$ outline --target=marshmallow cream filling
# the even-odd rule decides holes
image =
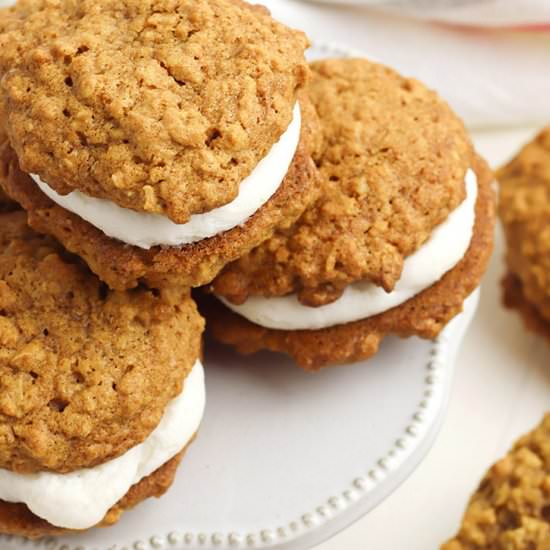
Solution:
[[[264,158],[259,162],[250,175],[241,182],[238,195],[232,202],[205,213],[192,215],[189,221],[183,224],[176,224],[167,217],[159,214],[139,212],[127,208],[123,208],[111,201],[92,197],[79,191],[74,191],[66,195],[60,195],[36,174],[29,174],[44,193],[55,203],[79,216],[109,236],[125,243],[145,249],[160,245],[165,246],[180,246],[208,238],[243,224],[273,196],[283,181],[296,152],[300,138],[301,124],[300,104],[296,103],[293,110],[293,119],[286,130]]]
[[[301,304],[295,294],[279,297],[269,297],[253,296],[241,305],[232,304],[222,297],[218,297],[228,308],[257,325],[272,329],[285,330],[316,330],[368,318],[400,305],[429,287],[440,279],[462,259],[468,249],[473,233],[475,218],[475,206],[477,198],[477,178],[473,171],[469,170],[466,175],[466,199],[451,213],[445,221],[434,229],[428,241],[415,252],[405,259],[402,274],[393,291],[388,293],[381,288],[367,281],[355,282],[347,287],[341,297],[334,302],[320,307],[308,307]]]
[[[141,443],[115,459],[89,469],[84,469],[65,474],[42,472],[30,474],[21,474],[0,469],[0,500],[17,503],[24,503],[36,515],[56,526],[71,529],[87,529],[101,522],[109,509],[125,495],[132,486],[152,473],[179,453],[190,441],[198,429],[204,411],[205,399],[204,374],[202,365],[198,359],[186,379],[182,393],[169,403],[160,422],[154,431]]]

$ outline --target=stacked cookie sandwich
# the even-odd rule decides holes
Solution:
[[[264,10],[235,0],[152,1],[134,0],[69,1],[22,0],[2,15],[0,23],[0,70],[2,77],[2,112],[7,137],[1,159],[8,174],[2,183],[6,192],[26,209],[31,227],[55,237],[69,250],[81,256],[110,288],[133,288],[142,280],[153,287],[169,284],[195,286],[209,282],[226,263],[238,258],[272,234],[276,226],[294,221],[312,199],[317,180],[311,154],[316,140],[315,113],[301,92],[308,72],[303,53],[308,43],[304,35],[275,22]]]
[[[0,186],[0,213],[11,211],[19,208],[16,202],[10,199],[3,191]],[[5,143],[6,137],[1,135],[1,130],[0,132],[0,142]]]
[[[373,356],[385,334],[433,338],[462,308],[464,300],[477,286],[491,254],[494,222],[494,201],[489,168],[473,149],[462,123],[443,101],[417,81],[403,78],[392,70],[364,60],[329,60],[312,63],[313,79],[307,90],[321,121],[323,145],[315,159],[321,175],[320,197],[292,226],[286,227],[237,261],[228,265],[209,287],[217,299],[211,300],[206,308],[207,325],[214,337],[246,354],[265,348],[288,353],[305,369],[312,370],[331,364],[352,361]]]
[[[497,175],[500,185],[499,212],[505,234],[507,247],[506,258],[508,272],[503,282],[505,303],[519,311],[528,327],[550,337],[550,128],[546,128],[530,143],[521,150],[518,155],[499,171]]]
[[[489,469],[468,504],[460,529],[455,537],[442,545],[441,550],[477,550],[483,548],[515,550],[548,550],[550,546],[550,522],[548,516],[550,505],[550,413],[546,413],[541,422],[535,429],[518,440],[508,454]]]
[[[149,496],[159,496],[170,486],[182,454],[198,429],[204,406],[204,384],[200,359],[203,322],[190,296],[190,287],[210,282],[220,269],[272,235],[276,228],[293,223],[317,195],[317,170],[311,156],[319,140],[316,113],[302,90],[309,71],[304,59],[305,36],[273,21],[266,11],[237,0],[22,0],[0,14],[0,177],[2,210],[13,209],[15,200],[23,209],[0,216],[0,532],[35,537],[114,523],[123,512]]]

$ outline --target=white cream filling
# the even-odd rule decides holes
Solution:
[[[417,251],[405,259],[402,274],[393,291],[388,293],[381,288],[367,281],[356,282],[347,287],[341,297],[334,302],[320,307],[309,307],[302,305],[294,294],[281,297],[269,297],[253,296],[241,305],[235,305],[225,299],[218,297],[228,308],[256,324],[270,329],[289,330],[316,330],[368,318],[402,304],[436,282],[462,259],[468,248],[472,237],[475,220],[475,206],[477,198],[477,177],[470,169],[465,176],[467,198],[448,216],[445,221],[434,229],[428,241]]]
[[[76,214],[109,236],[130,245],[146,249],[159,245],[166,246],[179,246],[199,241],[213,236],[243,224],[273,196],[282,183],[296,152],[300,138],[301,124],[301,111],[297,102],[293,110],[293,118],[289,126],[269,152],[257,165],[251,174],[241,182],[238,195],[232,202],[208,212],[191,216],[187,223],[177,224],[164,215],[139,212],[121,207],[109,200],[91,197],[79,191],[74,191],[66,195],[60,195],[36,174],[29,174],[44,193],[53,201],[64,208]]]
[[[204,411],[205,399],[204,374],[202,365],[198,359],[186,380],[182,393],[169,403],[158,426],[142,443],[134,447],[121,456],[98,466],[65,474],[42,472],[34,474],[20,474],[0,469],[0,500],[17,503],[25,503],[32,512],[55,526],[71,529],[87,529],[101,522],[108,510],[126,494],[130,487],[149,475],[175,456],[186,446],[198,429]]]

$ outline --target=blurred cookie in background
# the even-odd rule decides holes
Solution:
[[[550,127],[547,127],[531,142],[526,145],[509,163],[500,169],[497,175],[500,185],[500,199],[499,212],[505,234],[507,249],[506,254],[507,274],[503,282],[505,304],[518,310],[522,316],[528,328],[550,336]]]
[[[211,336],[245,354],[265,349],[287,353],[305,370],[314,371],[326,366],[357,361],[374,355],[386,334],[435,338],[447,323],[462,310],[464,300],[477,288],[491,253],[495,213],[491,171],[474,151],[462,122],[439,96],[417,81],[403,77],[387,67],[361,59],[333,59],[312,63],[313,78],[307,90],[322,123],[323,151],[315,158],[321,177],[319,199],[293,224],[276,231],[274,236],[223,269],[209,287],[216,297],[204,311]]]

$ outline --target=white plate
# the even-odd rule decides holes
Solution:
[[[350,366],[328,369],[316,375],[303,373],[285,356],[266,353],[244,358],[216,345],[209,345],[206,354],[208,407],[199,435],[184,459],[173,487],[160,501],[150,500],[124,515],[120,523],[108,529],[96,529],[81,535],[46,539],[33,543],[20,538],[0,536],[0,550],[21,550],[30,546],[52,550],[150,550],[268,548],[303,550],[322,542],[374,508],[411,474],[431,447],[442,421],[448,397],[456,353],[479,300],[477,291],[466,303],[464,313],[451,322],[435,342],[410,339],[386,338],[376,358]],[[335,44],[316,44],[308,53],[310,58],[356,55],[360,53]]]
[[[271,548],[294,550],[311,548],[361,517],[384,499],[417,467],[436,437],[446,407],[455,356],[478,302],[477,292],[466,301],[465,312],[450,323],[435,342],[412,339],[387,338],[375,358],[349,366],[327,369],[315,375],[304,373],[283,355],[263,353],[245,359],[220,346],[208,346],[206,356],[208,407],[199,436],[182,463],[173,488],[160,500],[151,499],[124,515],[120,523],[110,529],[96,529],[84,534],[45,540],[32,547],[54,550],[149,550]],[[18,537],[0,537],[1,550],[28,549],[31,544]]]

